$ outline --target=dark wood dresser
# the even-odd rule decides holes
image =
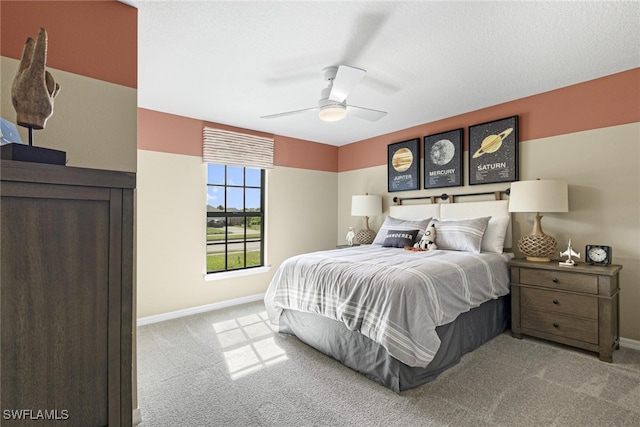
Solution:
[[[558,261],[544,262],[534,262],[520,259],[510,261],[511,279],[512,322],[512,336],[521,339],[523,334],[553,341],[598,353],[601,361],[612,362],[612,351],[619,346],[619,272],[623,267],[619,265],[592,266],[582,262],[573,267],[563,267],[558,265]]]
[[[0,302],[1,368],[0,413],[2,425],[77,426],[132,426],[132,295],[133,273],[133,195],[136,174],[2,160],[1,165],[1,261]]]

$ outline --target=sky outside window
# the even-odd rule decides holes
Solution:
[[[214,186],[208,186],[207,193],[207,204],[212,207],[225,206],[224,184],[225,184],[225,165],[207,164],[207,170],[208,176],[207,183]],[[228,208],[235,208],[242,211],[245,206],[243,199],[243,192],[246,199],[246,209],[260,209],[260,190],[247,189],[244,191],[240,188],[227,188],[227,204]],[[227,166],[226,170],[227,174],[226,185],[251,186],[260,187],[260,170],[256,169],[246,168],[246,182],[242,167]]]

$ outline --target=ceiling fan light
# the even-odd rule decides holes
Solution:
[[[319,108],[319,116],[320,120],[330,122],[337,121],[341,120],[346,117],[347,114],[345,106],[340,104],[333,105],[329,105]]]

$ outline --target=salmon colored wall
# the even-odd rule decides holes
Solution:
[[[245,133],[253,135],[274,138],[274,165],[279,166],[333,172],[337,172],[338,156],[338,147],[254,131],[155,111],[138,108],[138,149],[195,156],[202,156],[202,135],[203,125],[225,130]]]
[[[92,78],[137,89],[137,41],[137,25],[138,10],[115,0],[103,1],[11,1],[3,0],[0,4],[0,16],[19,16],[21,19],[3,19],[0,31],[1,46],[0,55],[19,60],[27,37],[36,38],[40,27],[44,27],[48,34],[47,67],[57,69]]]
[[[339,147],[334,146],[276,135],[274,151],[274,165],[322,171],[337,172],[338,158]]]
[[[138,108],[138,149],[196,156],[202,156],[202,139],[203,123],[202,121],[141,108]]]
[[[519,140],[524,141],[631,123],[640,121],[640,67],[631,70],[505,103],[483,109],[368,139],[340,147],[338,159],[338,171],[342,172],[387,164],[387,148],[388,144],[433,134],[463,127],[465,151],[468,151],[468,126],[486,122],[514,115],[519,115]]]

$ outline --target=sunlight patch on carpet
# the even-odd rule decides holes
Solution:
[[[276,331],[275,326],[270,323],[266,312],[257,313],[213,324],[214,330],[223,349],[223,354],[231,379],[235,380],[281,362],[288,360],[286,352],[276,344],[273,335]]]

